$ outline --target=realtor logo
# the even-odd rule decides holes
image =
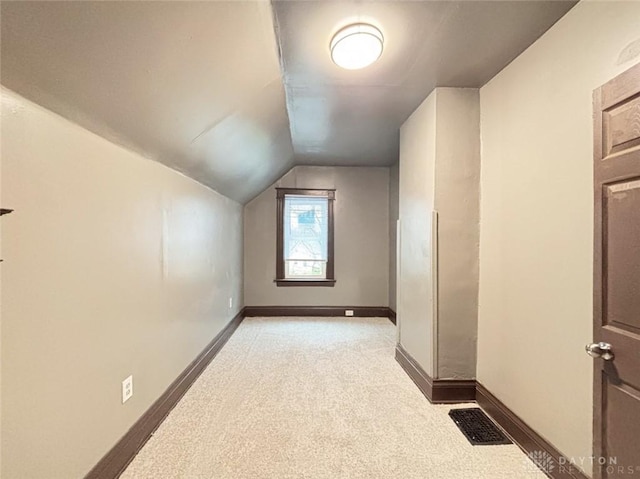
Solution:
[[[539,470],[541,470],[549,475],[553,471],[556,466],[555,461],[551,455],[544,451],[531,451],[533,452],[528,453],[526,461],[526,465],[528,469],[532,472]]]

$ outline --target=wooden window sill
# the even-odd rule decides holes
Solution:
[[[278,287],[303,286],[310,287],[308,286],[323,287],[334,287],[336,280],[334,279],[275,279],[274,281]]]

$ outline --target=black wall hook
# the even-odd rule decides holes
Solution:
[[[2,216],[10,213],[14,211],[13,209],[0,209],[0,216]],[[0,263],[1,262],[4,260],[0,259]]]

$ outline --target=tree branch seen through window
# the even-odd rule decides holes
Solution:
[[[334,268],[334,246],[333,203],[335,199],[335,190],[277,188],[277,226],[276,283],[280,286],[331,286],[335,285]]]

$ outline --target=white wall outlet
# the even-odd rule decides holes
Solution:
[[[229,308],[230,310],[233,306],[233,297],[229,297]]]
[[[345,310],[345,316],[354,316],[354,311],[352,310]]]
[[[131,375],[125,379],[122,383],[122,402],[123,404],[133,396],[133,376]]]

